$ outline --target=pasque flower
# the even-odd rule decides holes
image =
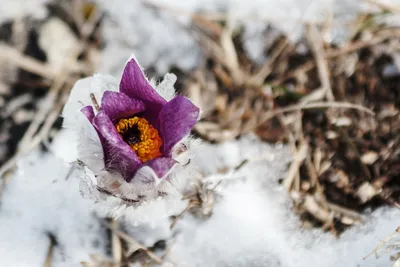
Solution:
[[[191,131],[199,116],[199,109],[188,98],[181,96],[176,96],[170,101],[165,100],[152,86],[148,81],[136,61],[132,58],[125,67],[119,87],[119,92],[113,91],[105,91],[101,100],[100,108],[96,114],[92,105],[85,106],[81,110],[96,130],[101,141],[104,157],[105,169],[110,172],[120,174],[128,183],[132,180],[139,169],[145,167],[150,167],[154,174],[150,179],[161,179],[165,177],[177,162],[172,157],[172,148]]]
[[[198,141],[190,137],[190,132],[199,117],[199,109],[187,97],[175,95],[174,84],[177,76],[167,73],[160,84],[146,78],[136,59],[132,58],[126,64],[120,82],[108,75],[97,74],[77,81],[63,110],[64,127],[69,129],[76,142],[76,157],[67,160],[79,162],[74,174],[80,178],[80,189],[84,196],[93,200],[96,204],[95,208],[101,215],[117,217],[124,216],[133,220],[166,217],[180,212],[187,204],[183,196],[191,194],[199,176],[195,166],[191,162]]]

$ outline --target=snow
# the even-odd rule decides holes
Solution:
[[[280,145],[271,145],[263,143],[253,136],[248,136],[238,140],[217,145],[205,144],[197,150],[195,162],[206,175],[207,179],[216,184],[218,179],[225,178],[216,188],[219,193],[211,216],[207,219],[199,219],[188,213],[181,219],[173,231],[169,231],[169,221],[164,218],[143,224],[135,225],[131,222],[125,222],[125,228],[136,238],[150,247],[160,240],[166,240],[171,249],[164,266],[208,266],[266,266],[270,267],[347,266],[390,266],[388,252],[377,259],[372,256],[365,261],[361,259],[368,254],[398,226],[400,213],[397,209],[381,209],[365,217],[366,224],[356,226],[347,231],[338,239],[327,233],[316,230],[301,230],[299,220],[291,210],[291,202],[285,191],[280,187],[278,181],[283,177],[290,158],[287,147]],[[43,153],[36,151],[19,162],[18,171],[11,179],[2,198],[0,213],[0,266],[42,266],[48,250],[49,240],[47,233],[55,235],[59,243],[55,249],[53,266],[77,266],[80,261],[87,260],[90,254],[105,254],[105,232],[93,212],[92,204],[80,196],[78,182],[76,176],[65,179],[70,167],[58,155],[70,156],[76,153],[71,147],[69,132],[64,130],[60,133],[52,147],[53,153]],[[225,174],[215,175],[217,170],[237,167],[244,159],[249,161],[239,170]]]
[[[0,23],[13,19],[17,18],[21,18],[24,16],[28,16],[39,19],[43,18],[47,15],[47,11],[44,5],[50,1],[48,0],[31,0],[27,1],[23,0],[13,0],[11,1],[2,1],[0,11]]]
[[[363,260],[379,243],[393,232],[399,225],[400,210],[394,209],[381,209],[367,216],[364,224],[356,226],[347,231],[338,240],[329,233],[323,233],[318,230],[306,230],[299,228],[300,222],[290,209],[290,202],[287,195],[278,184],[278,180],[282,176],[289,158],[287,149],[264,144],[256,140],[250,138],[219,145],[209,145],[204,148],[205,154],[200,155],[210,163],[216,163],[211,169],[235,166],[239,162],[253,155],[248,164],[243,167],[236,176],[240,177],[228,183],[221,190],[222,196],[215,206],[212,216],[207,220],[201,220],[191,216],[185,216],[178,226],[180,234],[174,242],[166,266],[173,262],[178,266],[235,266],[302,267],[321,266],[334,267],[338,266],[357,267],[390,266],[389,253],[384,254],[377,259],[373,256]],[[258,160],[254,161],[254,156],[262,156]]]
[[[103,55],[103,64],[100,71],[114,75],[121,73],[127,56],[134,52],[139,62],[143,63],[146,68],[153,64],[157,69],[158,73],[164,75],[168,70],[169,66],[175,64],[184,69],[192,68],[199,60],[200,55],[200,51],[196,44],[196,42],[190,34],[189,30],[181,25],[174,19],[169,14],[157,12],[144,6],[141,1],[131,1],[127,6],[126,1],[122,0],[109,1],[105,0],[99,0],[99,2],[107,12],[110,18],[105,21],[104,33],[105,39],[107,45]]]
[[[92,214],[90,202],[82,198],[79,191],[79,181],[73,177],[66,178],[71,165],[51,153],[43,153],[39,151],[35,151],[18,162],[18,171],[11,177],[1,198],[0,215],[0,266],[16,266],[20,267],[27,266],[31,267],[43,266],[48,250],[50,242],[48,234],[54,235],[58,243],[54,251],[54,258],[52,266],[80,266],[79,261],[88,260],[90,254],[105,253],[105,231],[96,217]],[[65,142],[65,135],[61,132],[52,148],[59,153],[72,153],[69,143]]]
[[[378,244],[395,230],[399,224],[400,212],[396,209],[381,209],[365,215],[365,223],[350,228],[337,239],[330,234],[315,230],[301,229],[299,220],[291,209],[291,200],[277,182],[283,177],[291,155],[285,146],[264,144],[251,135],[238,140],[217,145],[205,144],[197,150],[195,163],[213,185],[217,185],[220,178],[224,181],[217,186],[218,195],[210,218],[201,219],[187,213],[171,232],[164,212],[160,220],[154,219],[160,209],[165,209],[166,202],[142,210],[137,215],[143,223],[137,225],[134,220],[124,222],[128,231],[146,245],[150,246],[161,240],[166,240],[171,249],[164,266],[239,266],[297,267],[324,266],[331,267],[342,266],[355,267],[390,266],[389,256],[394,250],[390,250],[377,258],[373,256],[363,260]],[[101,213],[93,207],[92,202],[80,196],[79,178],[74,175],[66,179],[71,166],[63,160],[71,161],[76,158],[75,137],[68,131],[62,130],[51,147],[51,153],[43,153],[37,150],[18,161],[18,170],[10,179],[1,198],[0,209],[0,266],[43,266],[50,242],[47,234],[52,233],[58,240],[52,266],[79,266],[80,261],[88,260],[90,254],[106,254],[105,232],[98,217]],[[107,44],[100,71],[115,76],[119,75],[129,55],[134,52],[144,67],[155,66],[158,73],[163,75],[173,64],[185,69],[194,68],[200,61],[201,53],[188,28],[189,22],[187,15],[155,10],[145,5],[143,1],[97,0],[108,12],[104,32]],[[329,38],[338,42],[343,41],[347,35],[344,25],[367,6],[360,1],[330,0],[287,0],[283,1],[257,0],[252,2],[235,0],[175,1],[154,1],[163,5],[191,12],[199,10],[214,12],[227,11],[233,18],[246,23],[245,45],[253,59],[259,59],[262,54],[264,40],[262,33],[271,25],[285,31],[295,40],[301,36],[299,21],[321,21],[331,13],[339,16],[334,22],[334,27]],[[28,13],[42,16],[46,13],[40,1],[19,1],[7,1],[7,7],[0,10],[0,21]],[[231,171],[226,174],[216,174],[219,169],[237,167],[244,159],[249,161],[237,171]],[[384,2],[392,4],[400,4],[393,0]],[[150,215],[153,220],[144,220]]]

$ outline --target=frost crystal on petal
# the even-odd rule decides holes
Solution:
[[[167,73],[164,77],[162,82],[158,84],[155,88],[158,93],[166,100],[169,101],[173,99],[175,95],[175,90],[174,85],[177,79],[176,75],[171,73]]]

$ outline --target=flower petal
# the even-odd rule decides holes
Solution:
[[[175,144],[181,140],[185,136],[190,133],[198,118],[199,114],[199,108],[194,105],[190,100],[185,97],[181,96],[177,96],[166,104],[161,111],[159,117],[160,132],[163,143],[162,151],[163,155],[167,156],[171,156],[171,150]]]
[[[161,157],[154,159],[146,163],[147,166],[151,167],[158,177],[159,178],[163,178],[172,168],[172,167],[178,162],[173,159],[168,157]]]
[[[178,162],[169,157],[161,157],[149,161],[145,163],[142,169],[147,169],[147,173],[150,177],[151,175],[151,179],[147,179],[149,180],[156,183],[156,184],[160,182],[164,179],[170,174],[174,167],[177,163]]]
[[[141,68],[137,63],[133,57],[125,67],[120,84],[120,92],[125,94],[132,98],[136,99],[141,100],[146,104],[146,108],[149,108],[153,110],[158,113],[158,112],[166,102],[164,98],[158,94],[156,90],[152,87],[144,75]]]
[[[144,110],[145,108],[144,103],[139,100],[133,99],[122,93],[109,91],[105,91],[103,95],[101,102],[101,110],[103,110],[113,122],[119,119],[129,117]]]
[[[93,120],[93,124],[97,131],[100,137],[103,147],[106,169],[109,171],[114,171],[120,173],[126,181],[130,181],[138,169],[142,164],[133,150],[124,141],[116,130],[114,125],[110,119],[104,111],[99,111]]]
[[[94,111],[92,106],[86,106],[82,108],[81,111],[87,118],[91,123],[92,121],[95,116]]]

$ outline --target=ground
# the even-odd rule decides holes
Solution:
[[[0,13],[1,66],[0,83],[0,175],[0,266],[113,266],[143,266],[147,263],[170,266],[391,266],[398,259],[397,240],[400,161],[400,94],[399,17],[400,3],[396,1],[252,1],[205,1],[140,1],[129,3],[117,0],[92,2],[70,1],[49,2],[32,0],[28,6],[19,1],[8,1]],[[133,52],[148,75],[158,81],[169,71],[179,77],[175,86],[178,92],[192,98],[203,113],[192,134],[203,142],[193,153],[193,161],[203,177],[199,198],[189,200],[192,205],[182,215],[186,204],[166,211],[162,200],[134,214],[132,221],[106,219],[93,202],[81,196],[82,182],[75,171],[76,141],[69,131],[61,129],[62,119],[59,115],[76,79],[100,72],[120,78],[123,66]]]

